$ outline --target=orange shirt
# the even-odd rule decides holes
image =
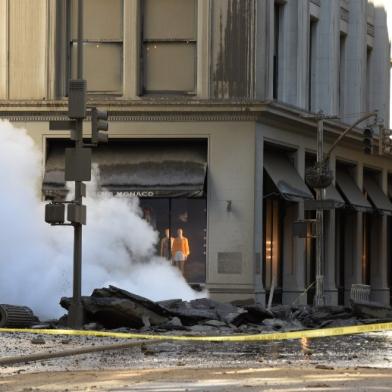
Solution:
[[[190,253],[188,239],[184,237],[180,238],[174,238],[172,245],[172,255],[174,255],[179,251],[183,252],[187,258]]]

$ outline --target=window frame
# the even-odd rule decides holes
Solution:
[[[112,44],[121,46],[121,56],[120,60],[121,68],[121,81],[119,90],[97,91],[89,91],[87,86],[87,94],[96,97],[103,96],[122,97],[124,93],[124,72],[125,74],[124,60],[125,52],[124,54],[125,28],[124,24],[125,22],[125,4],[126,0],[122,0],[122,40],[116,39],[83,39],[83,43],[96,44]],[[73,44],[77,44],[77,39],[72,39],[72,0],[68,0],[66,6],[66,48],[66,79],[70,80],[72,77],[73,60],[72,55]],[[66,83],[65,92],[68,97],[69,90],[68,83]],[[86,58],[84,54],[84,69],[86,64]],[[83,78],[87,80],[85,73]]]
[[[147,38],[144,37],[144,28],[145,6],[144,0],[140,0],[140,61],[139,84],[140,95],[146,97],[153,96],[176,96],[187,97],[185,96],[194,97],[198,95],[198,63],[199,41],[199,28],[198,24],[199,20],[199,1],[195,0],[194,10],[195,26],[196,29],[194,38]],[[146,61],[144,53],[145,53],[145,44],[187,44],[192,43],[194,47],[194,57],[193,61],[194,65],[193,86],[193,90],[189,91],[179,90],[146,90],[145,85]]]

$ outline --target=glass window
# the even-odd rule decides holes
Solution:
[[[193,91],[195,83],[195,45],[192,43],[178,44],[180,43],[147,43],[144,47],[144,57],[146,60],[146,65],[144,71],[144,86],[145,92],[151,92],[156,91],[167,92],[176,90],[179,91]]]
[[[196,10],[196,0],[144,0],[144,39],[196,39],[196,20],[195,16]]]
[[[123,0],[84,0],[84,77],[87,81],[88,92],[93,93],[106,93],[119,94],[122,90],[123,68]],[[72,78],[76,78],[77,60],[77,16],[78,0],[72,0],[70,13],[71,17],[71,34],[70,38],[71,54],[71,74]]]
[[[274,291],[273,304],[281,303],[282,273],[282,221],[282,211],[284,207],[281,201],[277,199],[268,198],[264,200],[264,220],[263,227],[264,245],[263,250],[264,250],[262,270],[263,272],[263,281],[268,297],[269,297],[273,285]]]
[[[122,86],[122,44],[113,43],[109,44],[96,42],[97,43],[84,43],[84,74],[88,82],[88,91],[111,92],[120,91]],[[77,65],[74,60],[72,63],[72,78],[77,78]],[[72,57],[76,59],[77,53],[77,44],[72,44]]]
[[[144,93],[194,93],[196,84],[196,26],[197,4],[196,0],[144,0],[143,17],[143,89]]]
[[[123,12],[123,0],[84,0],[84,39],[87,40],[101,39],[112,40],[122,40],[123,34],[123,22],[122,18]],[[77,15],[78,0],[72,0],[71,5],[71,21],[72,39],[77,40],[77,24],[78,22]]]
[[[168,259],[168,262],[181,268],[181,259],[184,258],[183,266],[183,272],[184,276],[189,283],[205,283],[206,279],[206,226],[207,222],[206,199],[184,199],[169,198],[165,199],[140,199],[143,216],[159,234],[159,239],[156,250],[159,255]],[[184,255],[176,254],[183,251]],[[168,238],[172,238],[169,245]]]

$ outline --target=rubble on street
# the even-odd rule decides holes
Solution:
[[[110,390],[144,390],[144,383],[153,390],[160,390],[160,385],[150,384],[152,372],[163,372],[170,381],[169,390],[197,390],[198,370],[204,374],[210,370],[215,374],[221,370],[226,378],[227,374],[243,375],[245,389],[259,391],[259,387],[254,380],[255,389],[249,389],[247,379],[250,368],[260,373],[260,385],[264,385],[265,373],[283,369],[284,374],[294,379],[299,368],[301,374],[310,373],[324,382],[318,383],[303,381],[304,387],[333,388],[332,378],[337,374],[373,377],[367,386],[384,386],[390,382],[392,332],[386,331],[349,336],[257,342],[235,342],[147,341],[141,341],[132,347],[114,348],[130,343],[119,334],[115,337],[95,336],[62,335],[62,331],[55,335],[26,330],[26,332],[3,332],[0,336],[0,353],[5,362],[0,367],[0,391],[19,390],[33,386],[39,390],[57,391],[62,390],[91,390],[87,388]],[[327,306],[314,308],[310,306],[274,306],[269,310],[258,304],[228,304],[205,298],[188,301],[177,299],[155,302],[113,286],[94,290],[91,296],[82,297],[85,314],[84,330],[109,330],[117,332],[149,333],[167,335],[181,335],[190,336],[270,333],[387,321],[391,310],[374,303],[353,303],[351,307]],[[67,317],[63,316],[60,320],[36,322],[33,328],[67,328]],[[184,385],[180,383],[178,388],[172,384],[172,379],[185,374],[187,380]],[[357,390],[365,381],[353,378],[348,390]],[[71,303],[71,298],[61,298],[61,305],[67,310]],[[129,373],[133,371],[140,375],[142,382]],[[163,376],[157,376],[159,383],[163,382]],[[126,372],[126,379],[117,375]],[[105,371],[108,377],[100,380]],[[14,358],[19,358],[17,362],[10,362]],[[72,350],[73,355],[64,355]],[[383,384],[376,377],[381,377]]]
[[[184,301],[180,299],[175,299],[155,302],[114,286],[110,286],[106,288],[95,289],[91,295],[82,297],[85,314],[85,329],[93,329],[100,330],[107,329],[125,332],[139,330],[144,332],[149,331],[156,333],[174,331],[181,333],[204,334],[262,333],[332,327],[337,327],[379,322],[392,320],[392,309],[373,303],[352,303],[352,307],[334,306],[313,307],[305,305],[282,305],[274,306],[269,310],[258,304],[238,305],[220,302],[206,298]],[[71,303],[71,298],[62,298],[60,302],[61,306],[68,310]],[[59,322],[46,325],[54,327],[66,325],[66,315]]]

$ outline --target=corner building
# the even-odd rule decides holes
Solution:
[[[302,115],[321,111],[341,117],[324,122],[326,150],[346,127],[366,112],[377,109],[387,128],[389,123],[389,89],[390,47],[383,1],[348,0],[85,0],[84,73],[88,83],[88,105],[109,110],[110,142],[92,152],[101,170],[101,186],[125,197],[139,195],[144,216],[163,237],[166,227],[174,232],[181,227],[189,240],[190,254],[185,273],[189,283],[206,285],[213,298],[226,301],[254,298],[263,304],[274,285],[274,303],[311,303],[313,287],[303,294],[315,280],[315,239],[293,237],[292,227],[295,220],[314,217],[314,212],[305,210],[306,200],[314,199],[314,192],[305,182],[305,169],[314,163],[316,150],[316,122]],[[27,130],[42,150],[42,197],[48,200],[64,196],[64,149],[69,143],[69,132],[49,132],[49,120],[67,119],[67,80],[76,74],[76,0],[0,0],[0,85],[1,115]],[[330,163],[335,179],[327,194],[336,208],[325,212],[325,291],[328,304],[348,303],[351,284],[360,283],[371,285],[372,299],[390,304],[391,265],[392,161],[390,154],[363,154],[362,128],[352,131],[333,152]],[[86,137],[91,129],[88,117],[85,123]]]

